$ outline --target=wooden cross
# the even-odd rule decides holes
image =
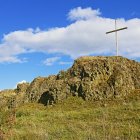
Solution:
[[[117,20],[115,20],[115,30],[113,30],[105,33],[107,34],[115,32],[115,36],[116,44],[116,56],[118,56],[118,37],[117,32],[128,28],[129,27],[118,28],[117,30]]]

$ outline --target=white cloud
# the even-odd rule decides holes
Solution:
[[[21,30],[17,31],[4,35],[0,45],[0,63],[5,62],[10,62],[17,63],[22,62],[25,60],[18,55],[23,54],[33,52],[38,52],[54,54],[60,54],[69,56],[72,58],[76,58],[83,55],[115,55],[115,38],[114,34],[105,35],[105,32],[114,29],[114,19],[102,17],[100,11],[89,8],[82,9],[81,6],[77,8],[73,9],[69,12],[69,19],[76,21],[65,27],[59,28],[53,28],[48,30],[34,29]],[[135,18],[127,20],[123,19],[118,19],[118,27],[128,26],[128,30],[122,31],[119,32],[119,54],[124,56],[131,57],[140,57],[140,43],[139,39],[140,33],[140,18]],[[59,59],[56,56],[55,60],[47,60],[46,58],[46,65],[50,61],[50,65],[51,64]]]
[[[48,66],[51,66],[52,65],[61,58],[59,57],[50,57],[52,58],[47,58],[47,59],[43,61],[43,65],[44,64]]]
[[[60,61],[59,64],[62,65],[71,65],[72,63],[73,62],[68,62]]]
[[[85,20],[93,18],[95,18],[101,14],[99,9],[95,10],[94,10],[91,8],[90,7],[83,9],[80,7],[76,7],[78,8],[75,8],[71,10],[70,11],[68,15],[68,19],[73,20]]]

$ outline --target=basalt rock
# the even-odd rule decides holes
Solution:
[[[19,84],[18,84],[16,89],[15,92],[18,93],[26,93],[27,90],[30,85],[29,83],[21,83]]]
[[[58,75],[54,75],[47,77],[39,77],[33,80],[30,85],[22,86],[18,87],[16,91],[20,91],[25,92],[26,97],[26,101],[27,100],[31,102],[37,102],[42,103],[45,105],[56,103],[65,99],[70,96],[76,96],[81,97],[85,100],[101,100],[111,98],[117,98],[126,96],[131,92],[136,89],[140,89],[140,63],[133,60],[130,60],[126,58],[120,57],[94,57],[90,56],[92,57],[83,57],[76,59],[72,67],[66,71],[60,71]]]

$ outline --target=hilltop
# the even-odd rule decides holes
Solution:
[[[140,89],[140,63],[121,57],[95,57],[89,56],[87,57],[81,57],[76,60],[75,61],[72,67],[66,71],[60,71],[59,74],[50,76],[48,77],[39,77],[35,79],[30,83],[32,84],[21,84],[17,86],[17,90],[16,90],[18,94],[23,93],[25,93],[27,97],[27,100],[33,102],[39,102],[45,104],[45,105],[50,104],[56,103],[65,99],[70,96],[76,96],[81,97],[85,100],[100,100],[108,98],[120,98],[124,96],[126,96],[131,92],[135,90]]]
[[[0,92],[0,122],[1,126],[0,131],[0,139],[4,140],[11,139],[19,139],[42,140],[46,139],[51,140],[57,139],[58,140],[84,140],[95,139],[99,140],[112,139],[121,139],[119,140],[128,139],[139,139],[140,129],[139,119],[140,113],[140,63],[123,57],[93,57],[90,56],[86,57],[81,57],[75,60],[72,67],[65,71],[61,71],[56,75],[51,75],[47,77],[40,77],[36,78],[30,83],[26,83],[18,84],[16,89],[12,90],[5,90]]]
[[[66,71],[60,71],[57,75],[53,75],[46,77],[40,77],[36,78],[30,83],[18,84],[16,89],[12,91],[13,90],[8,90],[10,95],[16,98],[12,100],[11,106],[15,106],[14,101],[18,102],[18,104],[26,102],[36,102],[41,103],[45,105],[60,102],[66,99],[70,96],[75,96],[80,97],[84,100],[88,100],[92,101],[117,98],[122,98],[128,95],[136,90],[140,90],[140,63],[133,60],[130,60],[126,58],[113,56],[111,57],[103,57],[99,56],[95,57],[91,56],[84,56],[86,57],[81,57],[75,60],[73,66]],[[7,93],[7,90],[1,92],[1,95]]]

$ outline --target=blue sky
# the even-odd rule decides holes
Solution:
[[[0,74],[0,89],[14,88],[18,82],[24,81],[31,82],[35,77],[42,76],[47,76],[51,74],[55,74],[62,70],[68,69],[76,58],[85,55],[90,55],[94,56],[101,55],[106,56],[115,55],[115,48],[114,35],[105,35],[106,31],[114,29],[114,19],[117,19],[117,26],[120,27],[127,26],[128,30],[119,33],[119,55],[140,61],[140,13],[140,0],[0,0]]]

